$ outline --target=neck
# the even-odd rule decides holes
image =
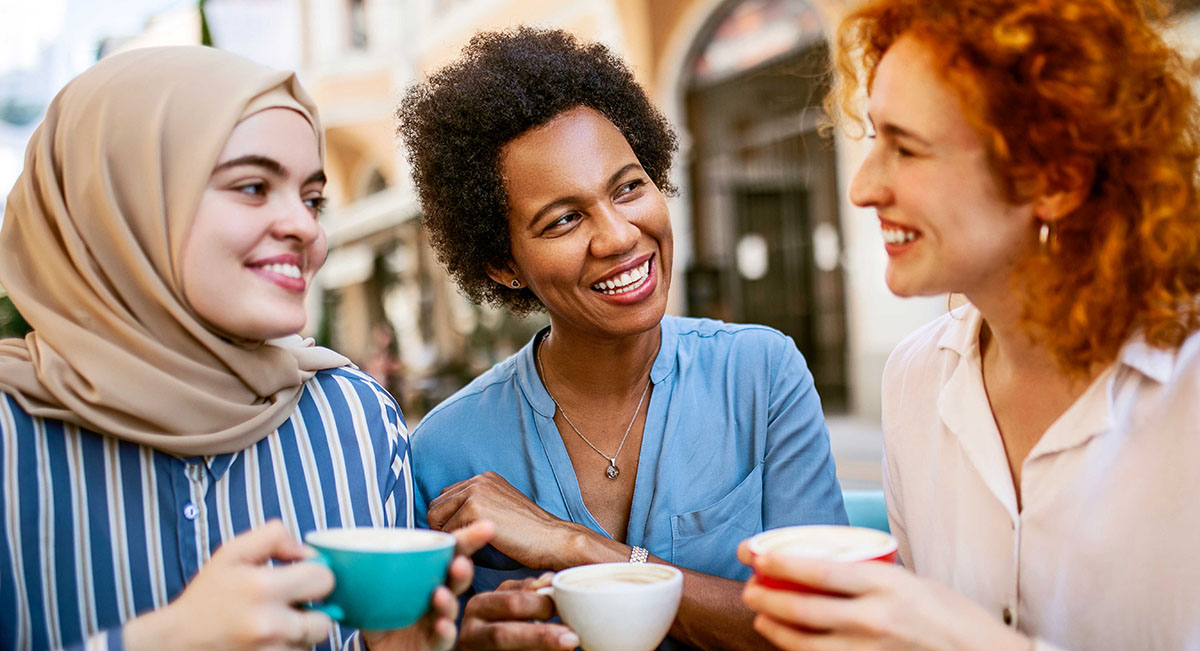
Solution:
[[[542,378],[557,396],[561,393],[565,396],[582,394],[619,397],[641,394],[658,352],[661,340],[661,324],[647,331],[626,337],[601,339],[576,334],[568,329],[555,327],[552,322],[551,329],[536,351],[541,358],[541,364],[550,379]]]
[[[1063,373],[1050,350],[1032,338],[1027,328],[1021,324],[1022,307],[1018,298],[1011,292],[1006,292],[998,297],[989,299],[985,297],[967,297],[981,312],[983,319],[979,335],[980,354],[984,364],[1011,377],[1038,378],[1072,382]]]

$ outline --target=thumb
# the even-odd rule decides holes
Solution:
[[[470,556],[487,544],[495,534],[495,525],[489,520],[479,520],[466,527],[454,531],[453,534],[457,542],[457,549],[456,553]]]
[[[753,568],[754,566],[754,558],[752,553],[751,553],[748,540],[744,540],[739,545],[737,549],[737,559],[743,564]]]
[[[261,565],[272,559],[287,560],[299,560],[308,556],[307,550],[292,535],[280,520],[271,520],[263,526],[243,533],[222,544],[213,557],[213,561],[228,563]]]

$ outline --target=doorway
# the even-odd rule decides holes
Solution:
[[[807,361],[826,411],[837,413],[849,408],[844,268],[838,217],[836,158],[832,140],[821,134],[822,101],[827,85],[828,50],[814,10],[801,0],[745,0],[725,6],[726,17],[716,22],[694,62],[694,73],[686,94],[687,125],[692,141],[689,174],[692,205],[693,261],[686,274],[690,315],[769,325],[791,336]],[[769,57],[746,55],[747,65],[716,70],[705,55],[715,48],[722,52],[722,61],[738,60],[731,52],[738,46],[720,35],[730,20],[741,21],[734,42],[761,44],[752,29],[770,29],[778,34],[779,24],[792,19],[794,30],[791,46]],[[757,21],[746,17],[757,10]]]

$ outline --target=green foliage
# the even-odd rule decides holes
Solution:
[[[214,46],[213,40],[207,19],[205,9],[206,0],[198,0],[198,7],[200,19],[201,41],[201,45],[208,46]]]
[[[7,295],[0,291],[0,339],[15,337],[22,337],[32,329],[19,313]]]

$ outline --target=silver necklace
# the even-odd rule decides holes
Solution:
[[[540,353],[540,344],[545,342],[544,338],[535,350],[535,355],[542,378],[544,387],[558,410],[575,433],[593,450],[607,460],[609,464],[605,472],[608,479],[613,480],[619,476],[620,470],[616,463],[618,457],[637,418],[651,383],[649,377],[632,418],[614,455],[610,457],[603,452],[588,440],[573,423],[548,388],[547,377]]]

